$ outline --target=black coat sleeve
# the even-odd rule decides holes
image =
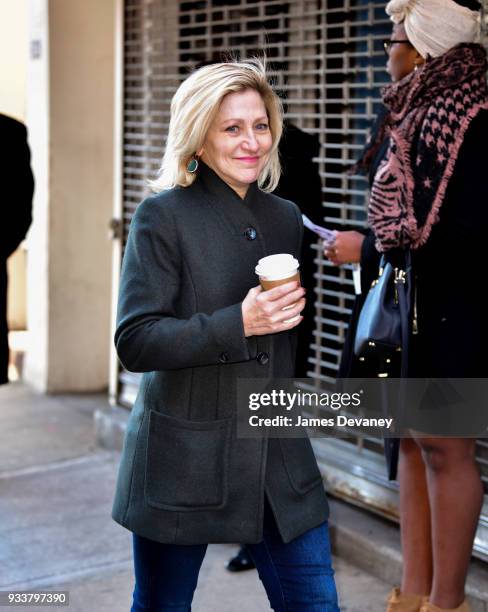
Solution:
[[[303,221],[301,212],[299,208],[296,204],[292,203],[296,221],[297,225],[297,247],[296,255],[299,260],[301,259],[302,248],[303,246],[304,230]]]
[[[8,185],[7,189],[4,189],[5,204],[3,212],[4,218],[0,226],[0,256],[7,259],[17,248],[26,235],[32,220],[32,199],[34,187],[34,181],[30,165],[30,152],[27,140],[27,131],[24,125],[19,122],[9,119],[2,130],[8,134],[2,145],[8,150],[6,154],[2,156],[3,162],[1,170],[4,185]]]
[[[168,207],[159,203],[153,198],[148,198],[138,207],[132,220],[122,266],[115,338],[115,344],[120,361],[130,371],[139,372],[177,369],[221,363],[221,357],[229,363],[250,360],[249,346],[244,334],[242,315],[242,303],[233,304],[209,314],[197,313],[187,319],[177,318],[176,305],[181,285],[183,259],[179,251],[176,224]]]
[[[433,226],[430,236],[425,245],[414,254],[415,270],[424,277],[432,288],[436,288],[441,280],[445,288],[438,296],[445,292],[448,297],[453,293],[459,293],[461,286],[470,287],[474,280],[477,286],[484,273],[485,249],[485,234],[488,221],[488,182],[486,178],[486,159],[485,148],[488,137],[488,111],[482,110],[473,120],[467,131],[458,155],[453,174],[448,185],[444,201],[439,212],[440,221]]]
[[[299,260],[302,267],[303,265],[303,260],[302,253],[304,229],[302,217],[300,210],[296,204],[292,203],[297,225],[297,237],[296,256]],[[296,327],[288,332],[290,340],[294,364],[296,364],[297,353],[298,337],[299,334],[302,330]],[[310,300],[313,299],[311,295],[307,295],[305,299]],[[300,326],[304,325],[305,321],[301,321]],[[300,315],[305,316],[305,310]],[[303,273],[302,275],[302,285],[303,283]]]

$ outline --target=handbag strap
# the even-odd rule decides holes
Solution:
[[[400,374],[401,378],[406,378],[408,371],[409,343],[409,321],[407,299],[405,283],[406,279],[402,281],[396,281],[400,315],[401,331],[402,344],[401,367]]]
[[[408,369],[409,351],[409,334],[410,330],[406,283],[411,283],[412,276],[411,271],[411,255],[409,249],[405,253],[405,270],[395,270],[395,280],[397,291],[400,315],[401,329],[402,349],[400,375],[400,393],[398,405],[398,423],[401,429],[406,412],[406,390]]]

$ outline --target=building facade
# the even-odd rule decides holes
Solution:
[[[246,57],[266,52],[276,86],[284,102],[288,122],[319,139],[320,148],[314,162],[322,182],[322,197],[317,216],[332,229],[364,227],[366,219],[367,183],[365,178],[346,174],[361,151],[379,104],[379,88],[388,83],[382,41],[390,35],[391,25],[384,12],[385,2],[356,0],[202,0],[183,2],[168,0],[87,0],[82,2],[59,0],[28,0],[27,119],[36,183],[34,221],[28,240],[28,326],[31,340],[24,375],[27,382],[42,392],[104,390],[108,384],[111,403],[120,411],[132,408],[139,378],[120,367],[112,343],[120,266],[130,220],[137,205],[147,193],[147,180],[156,176],[168,128],[170,99],[184,76],[198,64],[230,57]],[[398,519],[398,488],[386,479],[381,439],[352,432],[349,439],[315,438],[314,444],[327,488],[337,496],[394,520]],[[308,358],[310,379],[327,383],[335,380],[354,295],[351,266],[336,268],[323,259],[320,245],[315,244],[315,288],[308,294],[315,299],[315,332]],[[488,561],[488,496],[487,494],[475,544],[475,555]],[[488,443],[479,439],[476,453],[488,493]]]

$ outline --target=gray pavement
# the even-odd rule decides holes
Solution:
[[[117,452],[104,450],[95,445],[93,412],[107,405],[106,396],[99,395],[44,396],[36,394],[23,385],[16,383],[0,388],[0,590],[57,589],[70,591],[70,610],[78,612],[121,612],[130,610],[133,582],[130,533],[112,521],[110,511],[119,456]],[[202,568],[193,608],[197,612],[263,612],[270,609],[255,570],[234,576],[224,569],[224,564],[237,548],[232,545],[210,545]],[[334,561],[342,612],[379,612],[384,610],[384,598],[391,586],[338,557]],[[43,610],[60,609],[43,606]],[[33,609],[24,606],[15,609]]]

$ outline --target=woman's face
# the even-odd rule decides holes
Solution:
[[[272,145],[272,138],[265,106],[260,94],[254,90],[248,89],[241,92],[230,93],[223,98],[217,114],[207,133],[202,149],[199,153],[202,160],[210,167],[232,188],[243,198],[250,184],[257,180],[268,158]]]
[[[390,75],[393,82],[399,81],[413,71],[416,65],[420,65],[424,60],[417,51],[411,44],[402,42],[391,44],[389,52],[389,56],[387,64],[387,71]],[[408,38],[403,24],[396,24],[393,28],[391,37],[391,41],[403,41],[408,40]]]

